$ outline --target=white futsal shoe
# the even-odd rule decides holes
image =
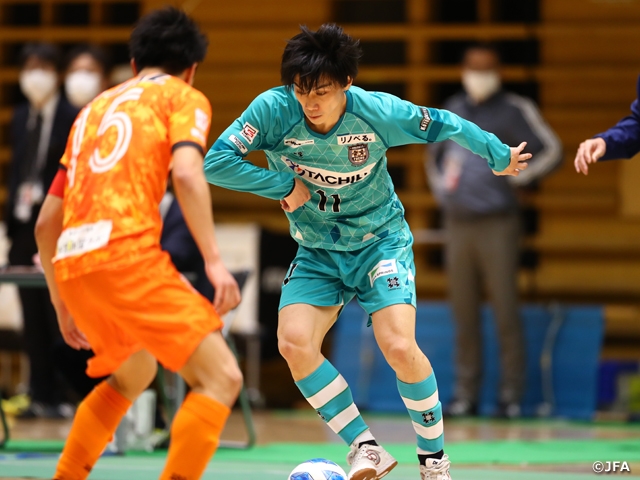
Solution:
[[[450,466],[448,455],[444,454],[442,459],[427,458],[426,466],[420,466],[421,480],[452,480],[449,472]]]
[[[348,475],[348,480],[379,480],[389,473],[398,463],[385,449],[380,446],[365,444],[359,447],[353,443],[351,450],[347,456],[347,461],[351,468]]]

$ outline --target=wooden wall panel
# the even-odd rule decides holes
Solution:
[[[541,0],[541,16],[544,22],[599,23],[605,22],[610,23],[630,22],[631,23],[640,21],[640,0]]]

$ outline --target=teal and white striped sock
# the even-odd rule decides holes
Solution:
[[[359,435],[368,430],[367,426],[354,403],[351,391],[345,380],[326,358],[319,368],[296,384],[306,399],[330,428],[344,440],[350,446]]]
[[[414,429],[417,434],[417,451],[419,455],[428,455],[440,452],[444,445],[444,439],[441,404],[439,400],[435,375],[433,372],[429,377],[418,383],[409,384],[397,379],[398,390],[410,415]]]

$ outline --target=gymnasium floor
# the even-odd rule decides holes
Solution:
[[[453,461],[452,480],[593,480],[596,476],[592,469],[594,461],[627,461],[631,472],[616,473],[628,478],[640,478],[640,424],[628,424],[617,422],[572,422],[557,420],[522,420],[513,422],[484,419],[447,421],[445,429],[447,452]],[[311,410],[295,411],[264,411],[254,413],[259,445],[248,451],[220,449],[203,478],[209,480],[284,480],[296,464],[313,457],[329,458],[346,468],[346,447],[340,443]],[[12,440],[5,451],[0,453],[0,479],[26,478],[41,479],[52,478],[58,450],[71,425],[68,421],[38,421],[15,421],[12,430]],[[405,415],[364,415],[377,439],[399,460],[399,465],[385,480],[418,480],[419,476],[415,462],[414,433]],[[124,457],[104,457],[99,461],[90,478],[97,480],[156,480],[164,463],[165,452],[128,454]],[[243,439],[244,431],[240,415],[235,411],[224,434],[225,439]]]

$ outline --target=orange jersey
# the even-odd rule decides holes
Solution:
[[[81,111],[72,128],[61,164],[67,171],[67,179],[63,199],[63,231],[59,239],[54,262],[57,280],[64,280],[98,270],[124,266],[158,250],[162,225],[159,204],[165,192],[173,150],[184,145],[193,145],[204,153],[210,124],[211,110],[209,102],[203,94],[178,78],[163,74],[152,74],[130,80],[103,93]]]

